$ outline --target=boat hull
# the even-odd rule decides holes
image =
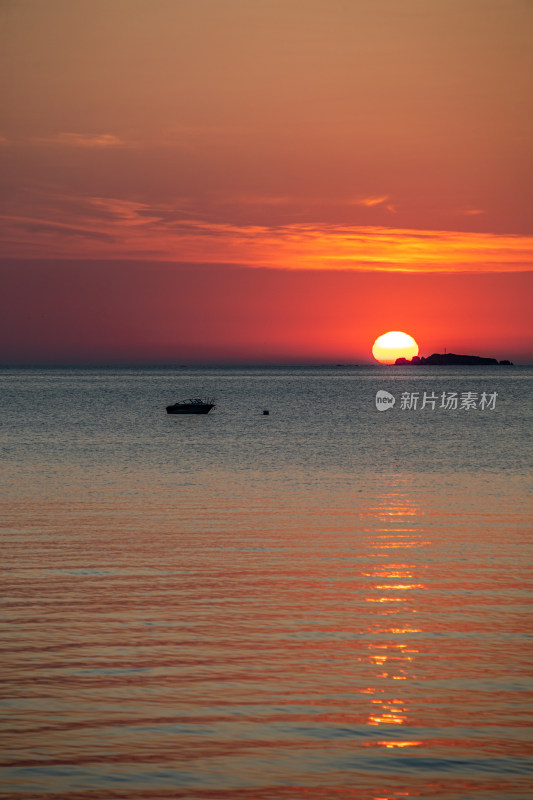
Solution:
[[[214,404],[177,404],[166,407],[167,414],[207,414],[214,406]]]

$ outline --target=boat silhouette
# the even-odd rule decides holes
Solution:
[[[207,414],[215,405],[214,399],[202,398],[193,398],[183,401],[179,401],[166,407],[167,414]]]

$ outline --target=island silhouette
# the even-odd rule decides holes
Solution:
[[[483,366],[506,365],[513,365],[511,361],[507,360],[498,361],[497,359],[471,355],[448,353],[441,354],[435,353],[426,358],[424,357],[415,356],[410,360],[403,357],[397,358],[394,365],[417,365],[438,366],[461,365]]]

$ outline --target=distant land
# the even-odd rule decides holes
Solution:
[[[513,365],[511,361],[507,360],[503,360],[499,361],[494,358],[489,358],[472,355],[466,355],[450,353],[441,354],[435,353],[426,358],[424,357],[414,356],[411,360],[401,357],[396,359],[395,365],[422,365],[435,366],[464,365],[483,366],[506,365]]]

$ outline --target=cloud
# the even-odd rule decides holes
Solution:
[[[117,136],[110,134],[92,134],[70,133],[60,133],[47,137],[39,137],[32,140],[34,142],[45,144],[64,145],[72,147],[85,148],[106,148],[111,147],[124,146],[126,143]]]
[[[368,207],[372,207],[386,203],[389,199],[389,195],[380,195],[376,196],[368,196],[359,198],[352,201],[353,204]]]
[[[167,204],[152,204],[120,198],[95,196],[84,197],[59,194],[41,201],[31,214],[18,211],[0,218],[0,240],[5,257],[79,258],[126,258],[197,263],[231,263],[245,266],[295,270],[347,270],[413,272],[497,272],[533,270],[533,237],[443,230],[420,230],[379,226],[297,223],[278,225],[254,225],[219,222],[188,214],[183,208]]]
[[[466,216],[474,216],[481,215],[485,213],[485,209],[473,208],[465,208],[467,209],[462,209],[460,213],[461,213]]]
[[[114,220],[123,224],[144,225],[149,222],[156,222],[160,217],[156,215],[148,204],[136,201],[131,201],[122,199],[101,197],[92,197],[87,200],[88,206],[96,209],[102,219]]]

